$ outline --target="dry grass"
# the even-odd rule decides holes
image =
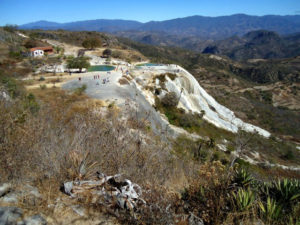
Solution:
[[[120,119],[120,112],[116,107],[105,108],[105,114],[100,113],[104,103],[100,101],[89,100],[86,96],[82,95],[69,94],[56,88],[42,90],[37,89],[32,92],[40,102],[40,111],[35,115],[23,110],[21,104],[17,103],[8,107],[2,103],[3,112],[1,116],[2,138],[2,173],[6,175],[0,179],[24,179],[28,176],[32,179],[49,178],[55,176],[59,182],[71,176],[68,172],[75,162],[69,159],[68,154],[86,155],[88,151],[90,156],[100,165],[96,168],[108,174],[124,173],[136,180],[145,181],[144,177],[161,182],[167,179],[170,172],[167,164],[163,161],[168,158],[168,152],[163,150],[164,146],[159,144],[159,139],[142,136],[142,132],[148,132],[147,136],[152,135],[146,130],[130,130],[134,128],[142,128],[145,120],[136,125],[135,111],[124,113],[130,115],[126,122]],[[158,175],[167,172],[164,176]]]
[[[128,85],[129,83],[129,81],[125,78],[120,78],[118,82],[122,85]]]
[[[114,49],[112,53],[112,57],[124,60],[128,62],[132,62],[145,61],[146,59],[142,54],[137,51],[133,50],[125,49]]]
[[[142,224],[145,220],[149,224],[172,221],[171,215],[165,210],[168,205],[180,197],[174,194],[164,185],[169,184],[180,174],[183,178],[186,173],[191,173],[188,167],[184,172],[182,163],[169,153],[170,145],[164,143],[147,128],[149,124],[144,120],[137,119],[135,109],[130,107],[122,110],[116,107],[107,107],[103,101],[93,100],[84,95],[78,95],[66,92],[57,88],[35,89],[31,90],[40,106],[40,110],[34,114],[23,108],[22,97],[9,104],[1,100],[0,133],[1,154],[0,165],[1,182],[7,181],[22,184],[24,180],[28,180],[39,188],[42,197],[33,204],[27,204],[31,200],[26,197],[22,199],[19,206],[25,210],[26,216],[38,212],[51,217],[65,217],[47,205],[56,205],[55,199],[63,197],[62,193],[58,191],[62,182],[76,178],[87,179],[97,171],[110,175],[121,173],[125,177],[142,186],[145,191],[143,197],[150,205],[137,211],[138,219],[125,212],[115,212],[104,206],[93,204],[88,196],[81,202],[86,208],[96,209],[100,212],[119,215],[119,219],[125,223],[137,223]],[[183,184],[176,184],[176,189],[181,189]],[[67,216],[71,212],[64,212]]]

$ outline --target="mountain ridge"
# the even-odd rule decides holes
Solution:
[[[144,23],[133,20],[126,20],[118,19],[114,20],[106,19],[89,20],[64,23],[59,23],[48,21],[39,21],[27,24],[20,25],[20,29],[61,29],[83,31],[97,31],[110,32],[136,30],[139,31],[149,31],[164,32],[172,35],[189,36],[197,36],[204,39],[212,39],[216,40],[230,37],[234,35],[243,35],[250,31],[263,29],[277,32],[280,34],[288,34],[300,32],[300,15],[296,15],[280,16],[276,15],[254,16],[243,14],[233,14],[235,15],[212,17],[196,15],[192,16],[161,21],[151,21]]]

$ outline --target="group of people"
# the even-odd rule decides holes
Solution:
[[[122,67],[121,66],[121,71],[124,76],[124,72],[126,75],[129,75],[129,71],[127,70],[124,71]]]
[[[102,81],[102,84],[106,84],[106,83],[110,82],[109,77],[106,78],[105,77]],[[100,79],[100,75],[94,75],[93,79],[94,77],[94,80],[99,79]],[[78,80],[80,81],[83,79],[80,77],[78,77]],[[96,85],[99,85],[99,83],[97,80]]]
[[[109,82],[110,81],[109,78],[105,78],[102,80],[102,84],[105,84]],[[97,80],[96,85],[99,85],[99,82]]]
[[[110,80],[108,76],[106,79],[105,77],[102,81],[102,84],[106,84],[106,83],[110,82]],[[124,68],[120,67],[121,70],[123,75],[125,74],[128,75],[129,73],[129,71],[128,70],[124,70],[122,69]],[[99,74],[97,75],[93,75],[93,79],[95,80],[100,79],[100,75]],[[111,74],[111,72],[109,71],[107,71],[107,75]],[[96,83],[96,85],[99,85],[100,84],[98,80]],[[117,66],[115,70],[117,71],[119,68],[119,66]],[[83,79],[80,77],[77,79],[80,81]]]

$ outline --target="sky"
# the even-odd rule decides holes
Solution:
[[[242,13],[252,15],[300,15],[300,0],[150,0],[60,0],[0,0],[0,26],[7,24],[17,24],[19,25],[31,22],[42,20],[57,22],[68,22],[84,20],[99,19],[117,19],[134,20],[142,22],[154,21],[159,21],[195,15],[210,16],[221,16]]]

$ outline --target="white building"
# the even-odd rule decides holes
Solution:
[[[44,51],[42,50],[36,49],[38,50],[30,51],[30,56],[35,57],[39,57],[44,56]]]
[[[29,54],[32,57],[40,57],[44,56],[45,53],[50,54],[54,53],[53,52],[53,48],[50,46],[48,47],[39,47],[31,48]]]

